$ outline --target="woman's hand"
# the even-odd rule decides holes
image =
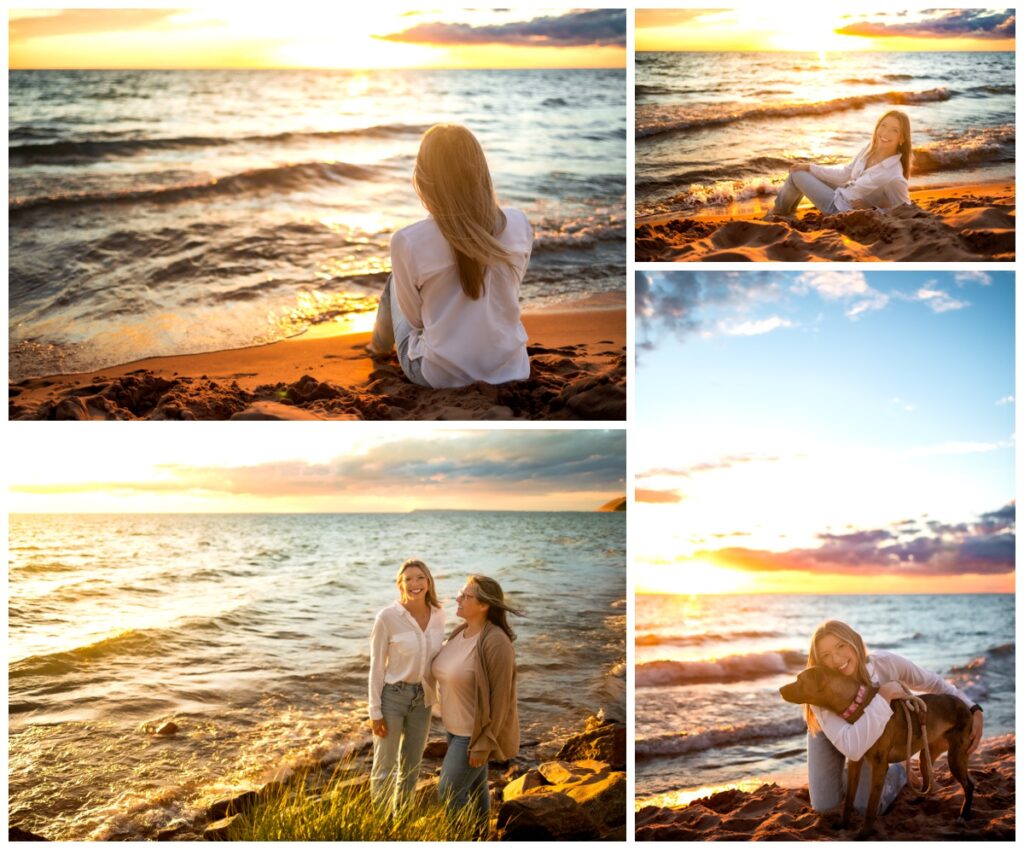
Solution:
[[[483,757],[474,756],[471,752],[468,757],[468,761],[471,768],[479,768],[487,763],[487,759]]]
[[[380,737],[386,737],[388,733],[387,725],[385,719],[372,719],[371,722],[373,735]]]
[[[809,172],[810,170],[810,165],[806,163],[797,163],[789,167],[789,173],[793,173],[802,171]]]
[[[968,755],[974,752],[980,744],[983,730],[983,715],[981,711],[975,711],[972,716],[972,727],[971,736],[968,748]]]
[[[879,694],[883,696],[887,701],[891,701],[895,699],[904,699],[911,695],[909,691],[898,681],[884,683],[879,689]]]
[[[869,209],[873,208],[871,204],[861,199],[857,199],[852,202],[852,209]]]

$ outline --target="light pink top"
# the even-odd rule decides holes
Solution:
[[[476,709],[475,684],[475,663],[479,633],[470,638],[464,637],[464,631],[445,641],[433,662],[432,673],[438,687],[442,722],[446,732],[456,735],[472,736]]]

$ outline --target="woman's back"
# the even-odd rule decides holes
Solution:
[[[403,314],[415,328],[409,339],[409,356],[422,359],[423,377],[434,387],[457,387],[480,381],[495,384],[528,378],[530,370],[526,349],[527,336],[520,319],[519,289],[531,255],[533,233],[524,213],[511,208],[503,210],[506,220],[504,230],[495,236],[508,253],[510,265],[502,262],[490,263],[485,270],[483,292],[478,299],[471,299],[463,291],[455,255],[433,217],[425,219],[396,232],[391,240],[391,256],[397,300]]]

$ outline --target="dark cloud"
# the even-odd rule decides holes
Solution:
[[[779,276],[770,272],[689,271],[635,272],[635,301],[638,327],[643,331],[636,347],[645,351],[655,348],[659,337],[670,334],[682,340],[705,329],[704,307],[733,306],[740,314],[751,304],[777,298],[780,292]]]
[[[131,481],[97,484],[14,485],[12,489],[28,493],[113,491],[146,492],[175,492],[198,491],[265,497],[310,496],[363,493],[378,495],[395,492],[468,497],[477,492],[541,495],[563,493],[623,491],[625,487],[625,435],[623,431],[492,431],[454,434],[451,438],[407,439],[377,445],[362,454],[340,456],[328,462],[280,461],[240,467],[168,465],[160,467],[168,476],[162,481]]]
[[[863,575],[949,576],[967,574],[1005,574],[1013,571],[1015,562],[1015,504],[1011,503],[999,509],[983,514],[974,522],[954,524],[928,523],[931,535],[907,535],[905,522],[888,529],[865,530],[846,534],[820,534],[822,543],[818,548],[773,552],[736,547],[713,551],[698,552],[696,556],[751,571],[771,571],[790,570]]]
[[[636,502],[651,503],[678,503],[682,501],[684,497],[676,490],[661,490],[638,488],[635,491],[635,498]]]
[[[1015,37],[1015,13],[1013,9],[996,10],[976,9],[928,9],[921,14],[936,16],[924,20],[892,23],[877,21],[861,21],[836,29],[837,33],[848,35],[878,37],[941,38],[963,37],[985,39],[1011,39]]]
[[[627,27],[626,12],[622,9],[597,9],[568,13],[564,15],[540,17],[527,21],[475,26],[471,24],[436,22],[419,24],[401,32],[375,37],[383,40],[414,43],[454,45],[478,45],[495,44],[542,47],[625,46]]]
[[[52,14],[16,18],[9,21],[9,40],[14,41],[65,35],[78,35],[92,33],[130,31],[151,28],[184,11],[179,9],[162,9],[66,9]]]

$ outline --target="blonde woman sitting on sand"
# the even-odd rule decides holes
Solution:
[[[823,213],[830,214],[858,209],[879,208],[886,209],[910,203],[908,179],[910,175],[912,149],[910,120],[904,112],[894,110],[885,113],[876,125],[871,143],[863,148],[851,162],[844,166],[825,166],[803,163],[791,166],[789,176],[779,191],[771,216],[792,217],[804,195]]]
[[[443,642],[445,617],[437,598],[433,578],[427,566],[421,560],[409,559],[401,565],[396,578],[400,599],[377,614],[372,628],[368,700],[373,736],[373,763],[371,773],[371,797],[376,807],[396,813],[410,802],[417,781],[430,726],[435,690],[430,667]]]
[[[531,255],[533,234],[526,216],[517,209],[499,207],[484,153],[473,133],[459,125],[441,124],[431,127],[422,137],[412,183],[430,217],[395,232],[391,241],[392,273],[382,294],[369,350],[372,356],[388,356],[394,346],[405,374],[413,383],[436,388],[464,386],[480,380],[492,384],[526,379],[531,372],[526,349],[527,336],[520,319],[519,289]]]
[[[965,694],[936,674],[921,668],[902,656],[887,651],[875,651],[869,655],[861,636],[849,626],[839,621],[829,620],[818,627],[812,637],[807,664],[807,668],[822,665],[850,677],[869,687],[880,687],[877,695],[866,705],[857,706],[852,714],[853,722],[827,709],[809,705],[804,707],[808,730],[808,786],[812,808],[823,813],[836,807],[844,800],[846,779],[845,759],[859,760],[880,737],[893,712],[889,701],[906,697],[909,692],[953,695],[963,701],[973,713],[973,724],[968,753],[973,752],[980,743],[983,728],[982,709]],[[886,775],[879,803],[879,812],[885,812],[907,781],[904,764],[890,764]],[[862,769],[853,807],[862,814],[866,811],[870,789],[870,771]]]
[[[498,581],[479,575],[471,575],[457,597],[457,615],[464,621],[445,642],[434,661],[432,670],[438,686],[442,721],[447,734],[448,748],[442,764],[438,788],[441,799],[455,809],[470,807],[482,833],[486,830],[490,801],[487,766],[490,760],[506,761],[518,754],[520,733],[517,704],[515,653],[513,647],[515,635],[507,621],[507,613],[522,614],[507,603]]]

